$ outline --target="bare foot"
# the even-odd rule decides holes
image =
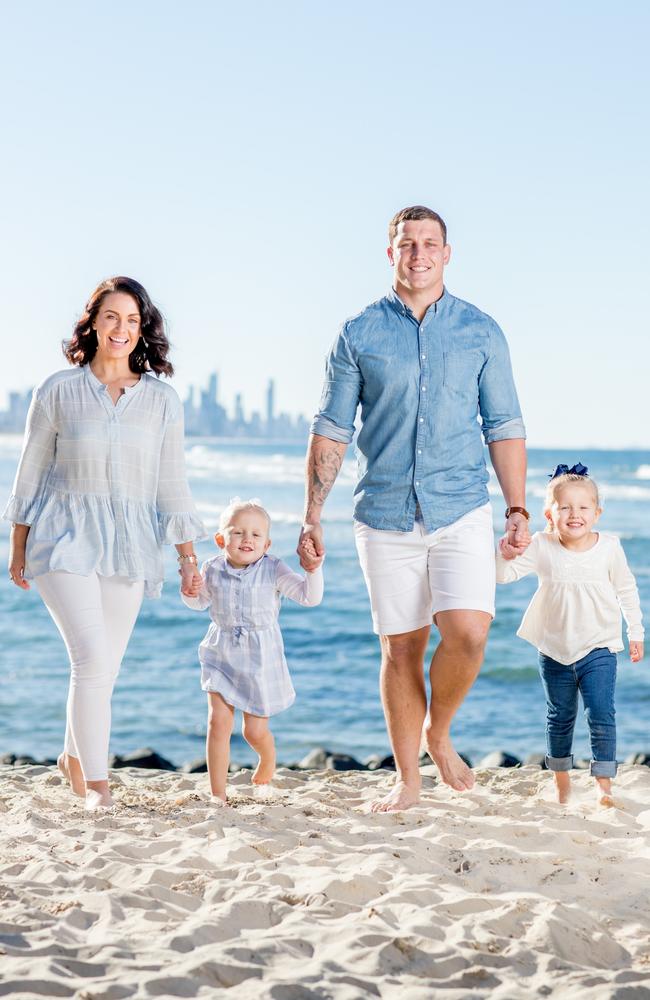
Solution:
[[[260,756],[258,764],[251,778],[251,783],[255,785],[264,785],[270,783],[274,775],[276,765],[275,750],[270,754]]]
[[[57,766],[68,782],[74,794],[83,797],[86,795],[85,783],[79,760],[63,751],[59,756],[57,760]]]
[[[449,738],[434,739],[428,731],[426,737],[426,748],[429,755],[438,768],[442,781],[457,791],[463,791],[471,789],[474,785],[474,776],[471,770],[454,749]]]
[[[419,803],[420,799],[420,783],[410,785],[402,780],[397,780],[395,785],[389,794],[381,799],[373,803],[371,809],[372,812],[392,812],[403,811]]]
[[[596,779],[596,787],[598,804],[606,808],[615,808],[615,803],[612,795],[611,782],[610,778],[598,777]]]
[[[89,812],[97,812],[103,810],[112,808],[114,803],[109,792],[101,792],[95,789],[89,788],[85,797],[85,809]]]
[[[223,795],[214,793],[211,794],[211,803],[218,808],[222,808],[228,806],[227,796],[224,791]]]
[[[557,799],[560,804],[566,804],[569,800],[571,793],[571,782],[569,774],[567,771],[553,771],[557,794]]]

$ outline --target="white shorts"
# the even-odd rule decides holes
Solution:
[[[357,521],[354,525],[356,544],[370,599],[374,631],[381,635],[393,635],[413,631],[431,624],[437,612],[448,610],[479,610],[495,616],[495,554],[491,503],[484,505],[466,514],[452,524],[427,534],[422,523],[417,521],[411,532],[377,530]]]

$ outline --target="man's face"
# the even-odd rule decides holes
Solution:
[[[434,292],[442,290],[444,266],[449,262],[451,247],[445,244],[441,227],[437,221],[429,219],[411,220],[399,223],[395,237],[387,252],[395,273],[395,287],[398,292],[401,288],[413,294],[420,294],[430,291]]]

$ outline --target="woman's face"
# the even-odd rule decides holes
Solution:
[[[111,292],[103,298],[93,326],[97,336],[97,355],[104,360],[116,360],[128,358],[137,345],[140,335],[141,318],[137,301],[129,294],[122,292]]]

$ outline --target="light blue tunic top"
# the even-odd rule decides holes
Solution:
[[[230,566],[224,554],[219,554],[202,565],[203,587],[196,598],[183,596],[184,604],[195,610],[210,610],[211,624],[199,647],[199,658],[201,665],[201,683],[203,690],[220,693],[227,703],[252,715],[268,717],[289,707],[295,699],[295,692],[288,671],[278,619],[281,596],[286,596],[304,606],[314,606],[320,603],[323,593],[322,569],[303,575],[294,572],[277,557],[266,555],[251,565],[240,569]]]
[[[206,536],[187,485],[183,447],[183,406],[173,387],[146,373],[113,404],[107,388],[86,365],[55,373],[35,389],[28,416],[22,453],[12,494],[3,516],[10,521],[31,526],[27,541],[25,575],[28,579],[53,570],[85,575],[123,576],[133,580],[144,580],[146,596],[159,597],[164,576],[161,544],[189,542]]]

